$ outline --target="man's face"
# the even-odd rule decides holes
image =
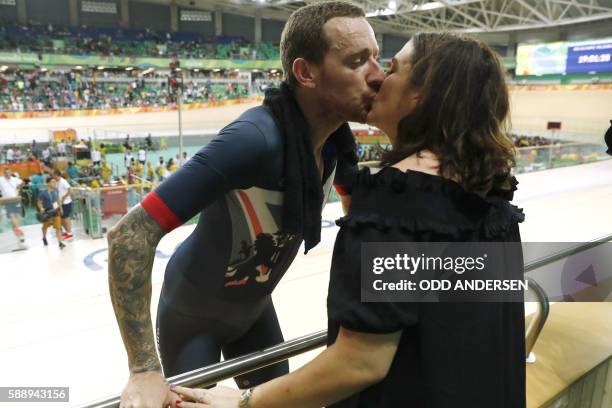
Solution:
[[[10,168],[4,168],[4,175],[6,178],[10,178],[11,177],[11,173]]]
[[[378,47],[373,30],[365,18],[357,18],[341,17],[328,20],[324,26],[324,32],[330,47],[321,65],[315,66],[317,89],[318,95],[326,112],[337,117],[342,121],[365,122],[375,96],[384,78],[384,74],[376,60],[378,53]]]

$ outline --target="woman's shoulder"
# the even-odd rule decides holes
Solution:
[[[350,210],[346,216],[337,221],[337,225],[351,227],[370,225],[382,229],[398,226],[408,232],[421,232],[425,231],[458,237],[466,232],[478,230],[495,231],[500,232],[523,220],[524,216],[521,209],[512,205],[506,197],[494,194],[484,198],[474,193],[466,191],[458,182],[435,175],[409,169],[405,171],[395,167],[384,167],[379,170],[365,168],[360,170],[354,184]]]

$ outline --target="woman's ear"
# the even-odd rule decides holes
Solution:
[[[293,74],[297,81],[302,87],[309,88],[315,88],[316,84],[315,80],[317,76],[318,72],[317,67],[309,62],[302,58],[296,58],[293,63],[292,68]]]

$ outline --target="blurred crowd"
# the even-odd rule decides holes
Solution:
[[[143,77],[123,77],[115,81],[101,80],[94,70],[42,73],[38,71],[27,72],[18,70],[8,75],[0,74],[0,111],[9,112],[42,111],[73,109],[108,109],[138,107],[165,106],[170,103],[176,103],[179,87],[182,87],[182,103],[201,103],[248,97],[250,92],[246,83],[215,83],[210,79],[197,81],[189,78],[180,82],[174,77],[169,76],[164,80],[148,80]]]
[[[539,136],[532,136],[512,134],[511,136],[514,144],[516,148],[527,147],[532,147],[548,145],[552,144],[551,140],[547,138]]]
[[[173,57],[186,58],[274,60],[279,58],[279,46],[265,42],[256,46],[239,37],[224,37],[206,36],[196,33],[181,32],[177,33],[157,32],[149,29],[137,30],[115,29],[96,29],[88,26],[72,27],[65,27],[49,24],[12,24],[0,26],[0,50],[25,52],[41,54],[46,53],[133,57],[159,57],[164,58]]]

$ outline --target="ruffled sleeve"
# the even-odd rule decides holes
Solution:
[[[341,326],[354,331],[370,333],[392,333],[417,323],[419,305],[415,303],[397,302],[362,302],[361,273],[361,258],[360,254],[362,242],[379,242],[389,239],[385,232],[367,224],[363,224],[358,228],[342,228],[338,235],[333,255],[327,303],[328,309],[328,318]]]

